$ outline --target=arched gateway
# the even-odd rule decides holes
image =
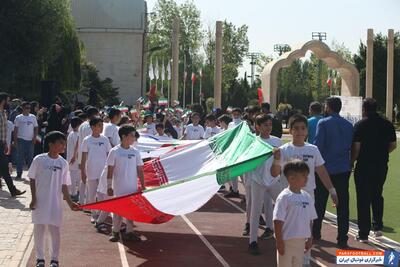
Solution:
[[[338,70],[342,79],[341,90],[341,95],[346,96],[359,96],[359,72],[353,65],[343,59],[338,53],[333,51],[323,42],[316,40],[312,40],[296,47],[291,51],[283,54],[277,59],[267,64],[264,68],[261,77],[264,102],[269,102],[271,105],[271,110],[275,112],[277,105],[277,89],[278,83],[277,81],[279,70],[290,65],[295,60],[305,56],[306,52],[310,50],[316,55],[316,57],[324,61],[328,66],[330,68]]]

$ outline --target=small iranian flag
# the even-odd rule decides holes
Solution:
[[[160,98],[158,101],[158,105],[161,106],[167,106],[168,104],[168,100],[165,98]]]
[[[129,111],[129,108],[125,106],[117,106],[116,108],[121,111],[121,112],[126,113]]]
[[[242,123],[237,126],[214,136],[208,139],[186,147],[166,153],[155,159],[146,162],[143,167],[146,187],[158,186],[155,188],[108,200],[81,206],[82,208],[100,210],[114,213],[133,221],[156,224],[165,223],[174,217],[194,212],[208,202],[217,192],[221,185],[244,173],[251,171],[267,160],[272,154],[272,147],[253,134],[246,123]]]
[[[151,102],[148,100],[144,102],[143,107],[145,109],[150,109],[151,105]]]
[[[180,107],[176,107],[175,110],[175,112],[182,113],[183,113],[183,109]]]

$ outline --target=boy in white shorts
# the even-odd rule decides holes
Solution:
[[[108,138],[101,134],[103,130],[103,122],[101,118],[95,117],[89,121],[91,127],[92,133],[90,136],[85,137],[82,143],[81,177],[82,181],[87,185],[87,203],[92,203],[96,202],[96,195],[97,189],[101,175],[103,169],[106,163],[107,155],[111,148]],[[95,223],[98,213],[97,211],[92,210],[91,215],[91,223]]]
[[[29,169],[28,174],[32,196],[32,200],[29,207],[32,211],[32,222],[34,225],[34,243],[36,254],[36,267],[45,267],[45,231],[47,226],[50,234],[51,241],[50,258],[51,256],[50,267],[59,267],[58,259],[60,248],[60,228],[62,221],[62,199],[64,198],[72,210],[78,210],[78,204],[74,203],[70,198],[68,188],[70,184],[70,178],[68,168],[68,162],[59,155],[65,151],[66,141],[65,135],[61,132],[53,131],[46,135],[45,142],[49,148],[49,152],[41,154],[35,157]]]
[[[285,164],[283,172],[290,186],[283,190],[279,195],[276,201],[273,216],[275,228],[277,255],[277,263],[278,267],[301,267],[303,264],[305,251],[309,251],[312,246],[312,239],[311,232],[313,220],[317,218],[317,216],[314,204],[314,199],[306,191],[301,189],[307,184],[309,169],[306,163],[301,160],[297,159],[288,162]]]
[[[315,172],[318,174],[323,184],[330,193],[333,203],[337,206],[338,200],[336,191],[333,186],[328,173],[324,165],[324,161],[318,148],[314,145],[309,144],[305,142],[308,134],[307,125],[308,125],[308,121],[306,117],[297,113],[289,119],[289,131],[292,136],[292,141],[285,144],[278,149],[274,151],[274,161],[271,170],[271,175],[275,177],[281,174],[281,169],[284,164],[294,159],[299,159],[304,161],[308,166],[310,171],[308,177],[307,182],[303,189],[310,194],[314,200],[314,190],[316,186],[315,181]],[[310,265],[310,261],[311,255],[309,250],[304,259],[304,265]]]
[[[143,162],[139,151],[132,146],[139,136],[134,127],[129,125],[124,125],[119,130],[119,135],[121,139],[121,144],[113,148],[110,152],[107,158],[107,191],[109,196],[115,196],[117,197],[135,193],[138,191],[138,183],[137,179],[139,175],[141,186],[141,191],[145,190],[143,167]],[[120,239],[119,235],[122,222],[122,217],[116,214],[113,214],[113,222],[112,233],[109,239],[112,242],[116,242]],[[127,220],[126,223],[126,234],[122,237],[126,240],[137,241],[141,241],[140,237],[133,230],[133,221]]]

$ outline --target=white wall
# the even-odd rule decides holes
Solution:
[[[87,60],[94,63],[99,71],[99,74],[102,79],[108,77],[114,80],[113,85],[119,88],[120,99],[126,104],[133,105],[141,95],[142,65],[143,50],[142,47],[143,34],[132,32],[78,32],[79,38],[83,42],[85,47]]]

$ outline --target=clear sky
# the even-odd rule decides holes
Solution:
[[[392,28],[396,31],[400,31],[400,0],[334,0],[330,1],[322,0],[280,0],[276,1],[266,0],[193,0],[201,12],[203,28],[209,25],[215,25],[216,20],[227,20],[237,25],[245,24],[249,26],[248,35],[250,43],[250,52],[260,52],[277,55],[273,53],[273,45],[284,43],[292,45],[310,40],[312,31],[327,32],[327,44],[330,45],[334,39],[339,43],[344,43],[354,54],[357,50],[361,39],[365,42],[368,28],[373,28],[375,33],[380,32],[387,34],[387,29]],[[149,13],[153,8],[157,0],[147,0]],[[176,0],[178,4],[186,1]],[[250,66],[244,66],[247,70]]]

